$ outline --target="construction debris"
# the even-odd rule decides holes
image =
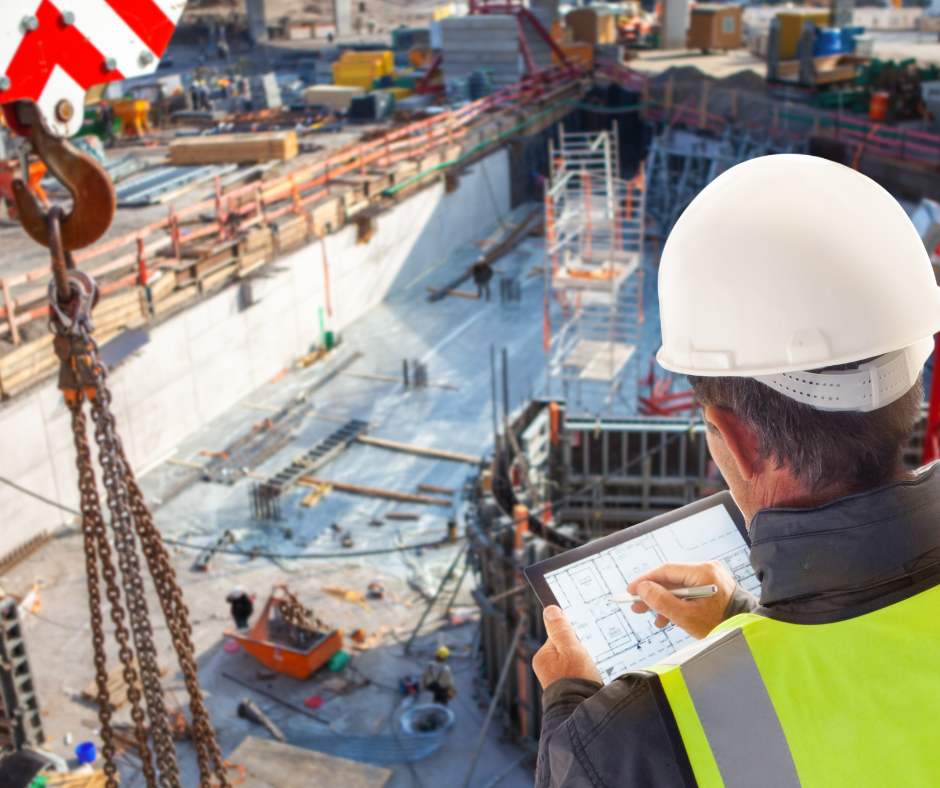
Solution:
[[[128,702],[128,686],[125,679],[123,665],[117,664],[107,672],[107,686],[109,697],[109,705],[112,711],[121,710]],[[82,690],[81,695],[88,702],[97,704],[98,696],[98,685],[93,681]],[[167,672],[166,666],[159,666],[159,676],[165,676]]]
[[[338,599],[349,602],[357,603],[361,605],[365,611],[371,614],[374,612],[367,602],[365,596],[357,591],[334,586],[324,586],[322,591]]]

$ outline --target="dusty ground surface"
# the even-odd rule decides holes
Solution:
[[[421,673],[435,647],[448,644],[458,693],[451,705],[457,719],[436,754],[412,764],[386,764],[395,772],[389,787],[454,785],[465,776],[485,712],[475,686],[480,667],[471,656],[476,632],[475,618],[458,627],[442,617],[456,581],[451,581],[407,656],[403,647],[427,604],[402,578],[385,577],[387,597],[364,605],[339,600],[321,591],[327,585],[363,591],[380,573],[373,567],[358,566],[353,562],[313,562],[289,576],[267,560],[218,560],[209,573],[191,572],[192,552],[177,552],[172,558],[190,611],[201,682],[224,757],[248,735],[269,737],[265,728],[235,716],[240,699],[250,697],[285,733],[289,742],[311,746],[327,737],[360,751],[391,746],[399,739],[402,696],[397,687],[402,676]],[[41,586],[41,609],[26,619],[26,640],[38,690],[49,748],[63,757],[74,757],[74,745],[87,740],[99,743],[96,707],[81,698],[80,693],[94,678],[81,538],[78,534],[61,537],[0,580],[6,590],[24,595],[34,583]],[[257,595],[256,616],[274,582],[285,582],[325,622],[348,633],[361,628],[371,637],[384,625],[392,628],[367,651],[356,650],[347,638],[345,647],[353,655],[349,666],[337,675],[323,669],[305,682],[269,673],[245,651],[224,652],[225,631],[232,626],[224,596],[237,583]],[[525,754],[519,747],[499,741],[501,729],[498,718],[490,728],[471,786],[482,786]],[[170,668],[163,682],[184,707],[187,697],[166,629],[160,625],[160,615],[154,614],[154,638],[161,663]],[[305,698],[319,694],[326,702],[315,712],[327,725],[286,708],[268,697],[224,677],[226,672],[301,707]],[[178,745],[184,787],[199,784],[192,744]],[[134,757],[128,753],[119,759],[123,787],[138,788],[145,785]],[[525,764],[514,767],[499,784],[516,788],[532,784],[532,766]],[[368,679],[368,684],[338,696],[326,690],[323,683],[338,676],[355,687]],[[456,596],[456,609],[472,609],[472,579],[468,576]],[[130,722],[128,706],[116,714],[117,721]],[[148,596],[151,611],[159,610],[154,596]],[[430,702],[429,693],[423,693],[419,702]],[[351,736],[376,737],[350,742]]]

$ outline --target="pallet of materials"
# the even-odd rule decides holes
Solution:
[[[309,228],[305,216],[294,214],[279,218],[273,223],[277,250],[283,252],[301,245],[308,241]]]
[[[338,195],[332,195],[323,198],[311,204],[307,209],[311,219],[314,232],[318,235],[325,235],[337,231],[345,224],[346,210],[343,199]]]
[[[298,145],[296,132],[291,130],[248,133],[209,135],[175,140],[169,145],[170,163],[176,166],[203,164],[255,162],[290,159],[298,155]]]
[[[274,232],[268,227],[260,227],[252,229],[238,247],[239,275],[243,276],[273,260],[275,252]]]
[[[373,198],[391,185],[391,178],[387,173],[380,171],[368,171],[364,174],[356,174],[350,173],[343,176],[334,182],[341,185],[349,185],[359,189],[369,198]]]
[[[182,253],[183,260],[175,269],[177,284],[181,286],[200,281],[222,268],[235,262],[238,240],[235,239],[216,244],[209,243],[196,245],[186,249]]]

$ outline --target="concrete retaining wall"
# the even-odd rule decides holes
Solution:
[[[255,305],[239,311],[238,287],[231,287],[173,317],[152,330],[149,343],[111,373],[109,379],[119,431],[133,467],[139,471],[169,455],[180,441],[224,412],[309,350],[319,337],[319,309],[325,305],[323,249],[318,242],[279,258],[271,277],[254,280]],[[355,224],[325,238],[333,316],[327,319],[327,329],[341,330],[379,303],[390,290],[401,287],[462,245],[483,236],[510,207],[509,165],[506,150],[500,150],[468,169],[455,193],[445,194],[442,182],[423,190],[376,218],[376,232],[367,244],[357,244]],[[78,508],[77,477],[69,416],[54,378],[7,403],[0,411],[0,477],[72,508]],[[0,482],[0,557],[37,534],[73,520],[71,516]]]

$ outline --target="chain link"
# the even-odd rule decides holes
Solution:
[[[106,372],[99,358],[87,305],[94,301],[87,297],[80,311],[72,310],[66,323],[62,309],[54,311],[50,321],[62,367],[60,383],[72,416],[72,428],[76,450],[99,715],[106,788],[117,788],[116,752],[109,695],[100,579],[104,582],[133,720],[141,766],[148,788],[181,788],[177,759],[164,699],[137,544],[138,537],[168,627],[190,697],[193,739],[199,766],[201,788],[231,788],[201,690],[187,609],[167,552],[126,457],[111,409],[111,395],[105,383]],[[117,558],[118,570],[114,565],[93,464],[84,409],[84,399],[90,400],[90,409]]]

